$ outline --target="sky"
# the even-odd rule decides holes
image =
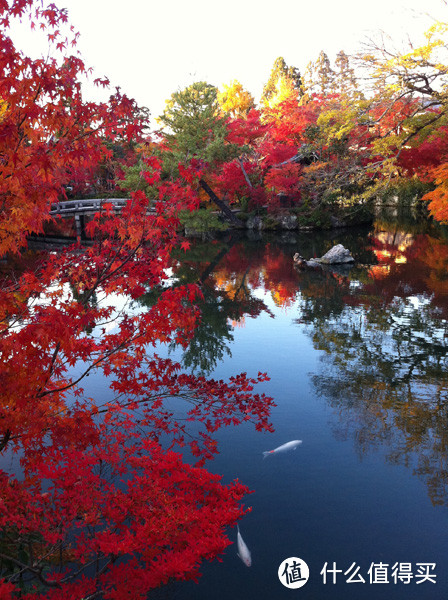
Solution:
[[[237,78],[258,100],[276,57],[283,56],[288,65],[297,66],[303,73],[309,60],[315,60],[322,49],[333,60],[341,48],[347,53],[359,51],[366,40],[382,30],[390,35],[396,45],[408,36],[414,43],[422,40],[422,34],[436,19],[448,21],[448,8],[444,0],[377,0],[371,2],[360,0],[228,0],[221,2],[206,0],[54,0],[57,5],[67,7],[70,21],[80,33],[78,47],[86,63],[94,69],[95,76],[108,76],[113,87],[120,86],[122,91],[150,110],[153,117],[160,115],[170,94],[196,81],[206,81],[220,88]],[[31,53],[39,52],[28,32],[16,30],[18,45]],[[86,94],[93,99],[100,99],[101,93],[88,90]]]

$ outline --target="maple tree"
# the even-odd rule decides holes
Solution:
[[[251,421],[258,430],[270,429],[269,412],[273,400],[253,392],[253,385],[266,379],[260,372],[254,379],[242,374],[223,382],[181,372],[179,363],[162,357],[164,344],[188,345],[200,317],[195,300],[202,296],[198,285],[187,284],[171,289],[164,285],[171,252],[177,243],[178,212],[199,206],[195,183],[199,167],[179,167],[179,177],[163,181],[160,161],[151,154],[144,156],[142,177],[153,191],[153,212],[148,213],[149,197],[141,190],[134,191],[120,215],[107,203],[87,226],[92,242],[87,248],[75,247],[56,253],[45,253],[39,261],[3,272],[0,289],[2,388],[0,394],[0,454],[12,458],[0,472],[0,597],[5,600],[17,597],[92,599],[146,598],[149,590],[173,579],[197,578],[201,560],[214,558],[230,543],[224,531],[247,511],[240,502],[249,489],[237,481],[226,484],[205,469],[205,462],[217,452],[214,434],[219,427]],[[1,41],[0,195],[2,203],[0,252],[18,253],[30,232],[41,232],[53,202],[64,195],[64,186],[70,182],[74,169],[94,169],[110,152],[106,144],[128,139],[139,140],[146,124],[134,102],[118,92],[102,105],[83,101],[79,76],[87,71],[81,59],[65,54],[69,40],[60,33],[67,20],[67,11],[26,0],[0,1]],[[55,42],[52,57],[33,60],[17,50],[7,32],[13,17],[28,18]],[[85,378],[98,371],[108,383],[109,393],[91,399]],[[130,303],[158,286],[163,290],[153,305],[135,311]],[[178,415],[169,402],[176,398],[187,405],[187,421],[183,410]],[[186,446],[196,463],[192,466],[178,451]],[[188,430],[189,420],[200,424],[195,437]]]
[[[235,202],[245,212],[280,212],[286,207],[304,214],[330,210],[349,221],[367,213],[369,200],[388,195],[413,181],[416,196],[427,185],[433,186],[424,199],[430,201],[429,209],[439,221],[447,218],[446,152],[444,144],[446,125],[446,23],[437,22],[427,31],[425,44],[400,53],[392,51],[383,43],[353,57],[340,50],[332,66],[329,56],[322,51],[315,62],[310,63],[303,77],[280,56],[276,61],[257,108],[248,92],[235,80],[219,94],[215,87],[200,81],[173,95],[161,120],[165,127],[156,155],[164,157],[165,177],[178,176],[178,163],[189,164],[191,160],[198,160],[206,183],[201,199],[214,201],[235,226],[243,225],[225,208]],[[367,76],[359,77],[354,70],[354,60],[366,69]]]
[[[62,30],[67,21],[67,12],[58,10],[52,5],[46,9],[24,0],[16,0],[11,6],[3,2],[0,8],[1,25],[0,40],[3,51],[0,58],[0,97],[4,105],[0,122],[0,154],[2,158],[0,166],[0,195],[2,206],[0,221],[0,253],[19,249],[30,232],[42,232],[43,223],[48,217],[48,209],[58,198],[62,185],[67,184],[78,171],[98,162],[106,154],[103,140],[112,134],[126,136],[137,135],[141,124],[135,117],[136,104],[118,91],[106,105],[83,102],[81,85],[77,75],[88,71],[80,57],[61,54],[65,48],[77,40],[76,32],[70,31],[70,38],[63,37]],[[60,55],[34,59],[26,56],[15,48],[7,34],[10,16],[22,17],[28,11],[34,24],[50,28],[49,41]],[[107,82],[98,80],[99,85]]]
[[[423,198],[430,201],[429,208],[434,217],[439,220],[446,220],[446,155],[443,149],[444,132],[447,124],[447,81],[448,65],[447,48],[445,39],[448,28],[448,23],[436,21],[424,34],[424,42],[420,44],[409,43],[409,47],[400,51],[392,50],[383,38],[380,42],[372,41],[368,52],[360,56],[368,70],[376,91],[373,100],[372,127],[377,129],[371,152],[377,157],[377,166],[386,182],[400,176],[404,166],[404,176],[415,175],[434,184],[435,189]],[[433,154],[432,160],[428,160],[428,154]]]
[[[26,265],[16,257],[2,273],[0,292],[2,383],[0,395],[0,454],[15,460],[0,472],[0,597],[145,599],[149,590],[172,579],[197,578],[201,560],[214,558],[230,543],[224,531],[246,512],[241,502],[248,489],[237,481],[226,485],[204,468],[217,451],[214,435],[219,427],[250,421],[260,430],[269,430],[270,399],[252,389],[267,376],[237,375],[228,382],[208,380],[204,375],[224,352],[230,335],[227,317],[237,321],[267,308],[250,293],[250,283],[260,282],[259,261],[264,260],[263,280],[278,306],[289,306],[297,296],[297,276],[290,259],[271,244],[262,256],[242,256],[241,247],[229,248],[215,269],[205,265],[197,286],[170,258],[178,243],[179,212],[196,210],[201,200],[199,186],[251,210],[278,210],[285,195],[293,207],[337,205],[374,193],[392,178],[417,177],[435,185],[426,196],[437,219],[448,220],[448,151],[446,145],[447,112],[445,42],[446,24],[436,23],[427,34],[426,45],[392,57],[383,46],[363,58],[373,71],[374,92],[367,99],[358,89],[349,57],[340,51],[334,69],[323,52],[303,82],[298,71],[277,58],[259,109],[237,81],[222,91],[202,81],[173,94],[161,119],[166,129],[158,137],[146,138],[147,114],[118,89],[107,103],[85,102],[79,77],[89,72],[80,56],[69,54],[78,34],[69,27],[66,10],[28,0],[0,0],[0,256],[19,255],[30,233],[40,233],[50,218],[51,205],[66,194],[67,186],[84,189],[97,179],[107,186],[127,166],[134,190],[120,215],[107,203],[87,227],[93,244],[35,257]],[[328,318],[343,315],[344,300],[362,304],[365,298],[351,288],[347,278],[331,274],[301,273],[304,319],[320,317],[322,344],[338,344]],[[53,52],[46,58],[31,59],[17,49],[8,33],[13,18],[30,19],[31,26],[46,31]],[[419,267],[426,277],[416,291],[444,294],[445,259],[435,240],[420,241]],[[381,263],[369,271],[369,278],[384,291],[385,301],[400,295],[393,286],[397,262],[392,245],[378,242],[376,251]],[[104,397],[90,397],[86,376],[101,372],[110,387]],[[179,363],[163,356],[165,346],[182,345],[185,363],[199,373],[184,374]],[[190,350],[200,343],[205,352],[196,364]],[[193,420],[198,431],[193,438],[187,424]],[[181,242],[181,252],[189,250],[189,242]],[[178,280],[166,277],[169,266]],[[217,318],[217,303],[225,309]]]
[[[277,60],[261,101],[262,110],[252,110],[244,117],[230,118],[227,123],[227,141],[240,146],[240,153],[236,159],[214,166],[212,176],[219,191],[232,201],[248,200],[249,211],[263,207],[272,212],[281,212],[284,206],[291,208],[307,206],[310,211],[328,204],[337,207],[345,202],[362,203],[363,192],[372,182],[365,168],[371,159],[372,136],[369,127],[367,103],[357,88],[349,57],[341,51],[336,60],[337,72],[331,70],[328,57],[322,53],[318,76],[322,79],[326,66],[334,76],[319,94],[312,91],[322,88],[304,80],[305,93],[282,58]]]

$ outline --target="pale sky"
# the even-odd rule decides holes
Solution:
[[[119,85],[124,93],[135,98],[140,105],[147,106],[154,118],[163,111],[165,100],[175,91],[195,81],[204,80],[219,87],[237,78],[258,100],[276,57],[283,56],[288,64],[298,67],[302,73],[310,60],[315,60],[322,49],[333,59],[341,48],[348,53],[358,51],[366,37],[380,30],[389,33],[397,42],[408,34],[414,42],[435,19],[448,21],[448,8],[443,0],[325,0],[229,0],[219,3],[212,0],[63,0],[54,2],[68,9],[70,21],[81,34],[78,47],[86,63],[94,68],[95,76],[108,76],[113,86]],[[24,47],[29,43],[29,36],[20,43]]]

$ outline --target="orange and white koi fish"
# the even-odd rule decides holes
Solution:
[[[291,450],[295,450],[302,442],[301,440],[295,440],[288,442],[272,450],[263,452],[263,458],[265,458],[269,455],[284,452]]]

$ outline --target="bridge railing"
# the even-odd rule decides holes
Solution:
[[[55,215],[95,212],[100,210],[104,204],[112,204],[115,211],[116,210],[121,210],[125,205],[128,199],[126,198],[113,198],[109,199],[105,198],[106,199],[90,199],[66,200],[53,204],[50,211],[50,214]]]

